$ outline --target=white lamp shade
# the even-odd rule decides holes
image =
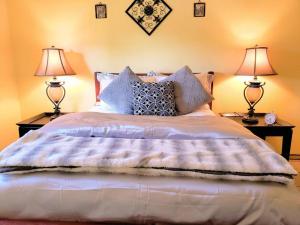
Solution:
[[[74,75],[76,74],[71,67],[68,62],[64,54],[64,50],[53,47],[44,49],[43,50],[42,58],[39,66],[35,73],[36,76],[63,76]]]
[[[235,74],[236,75],[243,75],[250,76],[248,75],[256,76],[260,76],[277,75],[276,71],[273,68],[270,63],[268,56],[268,48],[266,47],[256,47],[254,48],[247,48],[243,63],[242,64],[239,69]]]

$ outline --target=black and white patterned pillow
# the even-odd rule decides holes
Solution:
[[[145,83],[137,81],[132,82],[133,92],[133,103],[134,115],[147,115],[170,116],[176,116],[175,90],[173,81],[169,81],[158,83]]]

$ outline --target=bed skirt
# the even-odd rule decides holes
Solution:
[[[110,222],[102,223],[82,222],[65,222],[47,221],[39,221],[21,220],[1,220],[0,218],[0,225],[122,225],[120,224],[128,225],[132,225],[129,223],[114,223]]]
[[[116,222],[103,222],[99,223],[93,222],[68,222],[44,221],[40,221],[34,220],[36,221],[28,220],[4,220],[0,219],[0,225],[136,225],[136,223]],[[166,223],[159,223],[153,222],[144,223],[147,225],[169,225]]]
[[[22,220],[0,220],[0,225],[99,225],[96,223],[84,223],[66,222],[59,222],[51,221],[53,222],[47,221],[32,221],[26,220],[28,221]],[[104,223],[103,225],[105,225]]]

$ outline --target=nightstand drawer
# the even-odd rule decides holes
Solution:
[[[23,136],[31,130],[36,130],[42,127],[43,126],[36,127],[38,126],[27,126],[29,127],[25,126],[27,127],[20,126],[19,129],[19,137],[22,137]]]
[[[257,136],[263,139],[266,139],[266,137],[271,136],[282,136],[287,132],[293,128],[282,127],[278,127],[278,125],[274,130],[274,126],[269,126],[267,127],[245,127],[248,129]]]

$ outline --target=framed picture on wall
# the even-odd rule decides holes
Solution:
[[[206,11],[206,3],[200,2],[198,3],[194,3],[194,17],[205,17]]]
[[[100,19],[107,18],[107,8],[105,4],[100,3],[96,5],[95,6],[95,14],[97,19]]]

